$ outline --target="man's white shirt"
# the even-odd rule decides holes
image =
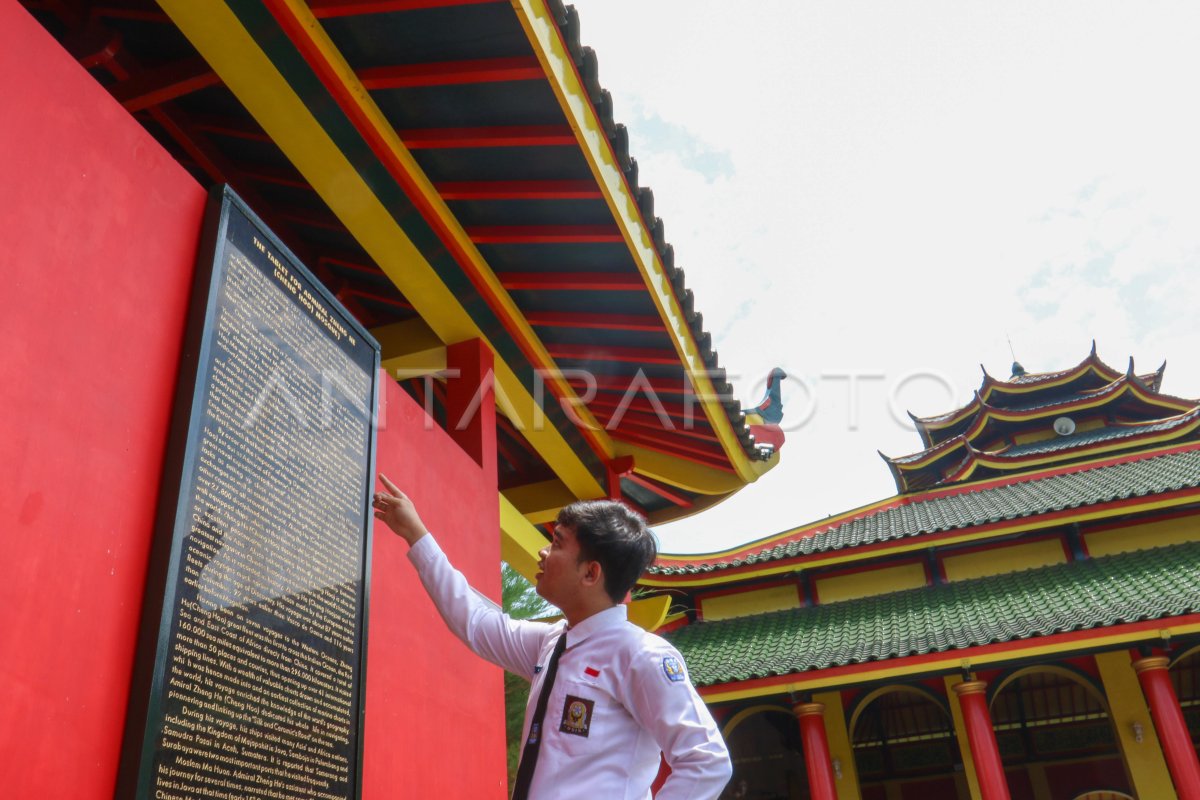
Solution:
[[[529,736],[530,721],[554,646],[562,634],[568,638],[546,706],[537,765],[529,795],[531,799],[584,797],[611,800],[646,800],[658,770],[660,750],[673,771],[657,796],[658,800],[707,800],[718,797],[732,773],[728,752],[709,711],[687,678],[682,658],[670,643],[629,623],[623,604],[601,612],[568,629],[565,622],[551,624],[512,620],[494,603],[473,590],[462,575],[449,562],[432,536],[424,536],[413,545],[408,554],[434,604],[452,632],[478,655],[531,681],[522,742]]]

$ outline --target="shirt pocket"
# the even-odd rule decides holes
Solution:
[[[616,717],[614,701],[603,689],[595,684],[575,679],[563,680],[563,694],[554,708],[547,708],[545,722],[547,729],[555,738],[564,752],[572,756],[585,755],[597,752],[603,747],[606,740],[610,746]]]

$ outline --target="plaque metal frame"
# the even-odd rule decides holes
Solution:
[[[215,319],[220,307],[219,287],[226,268],[225,257],[231,216],[240,215],[285,266],[361,345],[369,349],[369,397],[361,398],[369,412],[364,479],[360,487],[362,548],[359,557],[360,600],[355,630],[358,657],[355,665],[351,728],[354,734],[347,800],[358,800],[362,793],[364,715],[373,520],[371,504],[375,470],[381,346],[230,187],[218,184],[210,190],[190,297],[148,567],[115,798],[153,798],[152,774],[156,747],[163,722],[164,683],[174,621],[172,614],[180,580],[182,543],[190,528],[187,499],[195,487],[195,471],[208,387],[201,384],[202,373],[213,356]]]

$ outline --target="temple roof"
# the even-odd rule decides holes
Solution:
[[[1037,472],[1002,481],[986,481],[915,496],[903,496],[869,507],[809,524],[724,554],[660,557],[649,571],[649,576],[695,576],[921,536],[1030,517],[1131,498],[1200,487],[1200,444],[1189,444],[1100,462]]]
[[[994,392],[1003,384],[985,378],[991,393],[977,392],[972,404],[940,418],[913,419],[927,446],[923,451],[893,458],[880,453],[893,475],[899,492],[915,492],[987,475],[987,469],[997,473],[1023,469],[1052,460],[1077,460],[1112,449],[1113,442],[1124,441],[1131,447],[1149,439],[1156,444],[1172,431],[1177,438],[1190,435],[1191,413],[1200,408],[1195,401],[1162,394],[1158,391],[1165,365],[1149,376],[1136,376],[1131,358],[1127,372],[1108,379],[1113,370],[1096,359],[1094,347],[1090,357],[1072,370],[1038,375],[1021,375],[1003,386],[1037,387],[1032,393],[1009,395],[1001,406],[995,403],[1003,398]],[[1052,425],[1065,416],[1070,427],[1060,432]],[[1087,429],[1074,433],[1076,421],[1087,422]]]
[[[1191,411],[1162,420],[1135,423],[1115,424],[1053,439],[1041,440],[1014,446],[996,455],[1003,458],[1015,458],[1061,451],[1074,448],[1087,447],[1091,451],[1090,445],[1179,430],[1200,421],[1200,405]]]
[[[1136,376],[1132,358],[1125,373],[1106,364],[1098,358],[1094,341],[1088,356],[1073,368],[1059,371],[1042,373],[1025,373],[1005,381],[994,378],[983,368],[983,378],[970,403],[953,411],[926,417],[910,416],[925,446],[929,447],[961,433],[968,428],[983,406],[1008,409],[1042,407],[1048,402],[1054,404],[1069,396],[1097,389],[1118,380],[1124,375],[1137,377],[1151,392],[1158,392],[1166,366],[1165,362],[1154,372]]]
[[[945,651],[1145,620],[1172,617],[1200,611],[1200,542],[1177,545],[811,607],[688,625],[665,635],[684,655],[694,684],[702,686]]]
[[[411,367],[408,359],[469,338],[486,340],[496,357],[496,384],[521,415],[498,423],[502,490],[548,486],[533,506],[608,493],[614,462],[634,463],[617,481],[623,496],[659,522],[687,514],[754,481],[777,461],[772,448],[754,440],[655,207],[652,191],[641,184],[625,127],[614,120],[611,95],[600,85],[598,59],[581,41],[579,14],[560,0],[311,0],[303,2],[132,0],[103,4],[26,2],[30,12],[204,185],[228,183],[384,346],[383,367],[393,374]],[[640,378],[643,387],[623,406],[626,391]],[[418,395],[423,378],[415,376],[404,388]],[[439,406],[441,383],[435,383],[429,405]],[[446,366],[421,362],[428,375]],[[655,392],[663,413],[646,397]]]

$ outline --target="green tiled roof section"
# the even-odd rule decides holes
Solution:
[[[659,575],[694,574],[773,561],[1015,519],[1128,498],[1140,497],[1200,486],[1200,449],[1152,456],[1128,462],[1006,484],[932,499],[917,499],[887,508],[733,559],[704,563],[704,556],[696,556],[696,563],[674,566],[654,565],[650,571]]]
[[[693,683],[709,685],[957,649],[1144,620],[1171,617],[1200,611],[1200,546],[1199,542],[1177,545],[818,606],[688,625],[665,635],[684,654]]]

